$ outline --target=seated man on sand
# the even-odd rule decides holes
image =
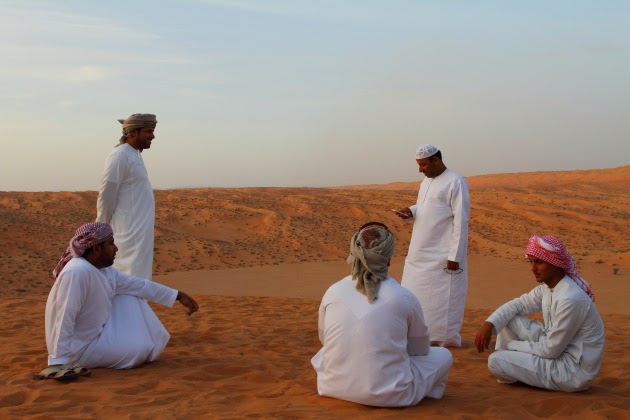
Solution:
[[[132,368],[144,363],[156,360],[171,337],[148,305],[141,305],[141,298],[171,307],[176,299],[188,309],[188,316],[198,310],[198,304],[190,297],[184,293],[153,282],[123,273],[112,267],[117,250],[111,226],[105,223],[87,223],[79,228],[53,272],[55,280],[47,301],[45,317],[45,326],[49,368],[44,370],[37,379],[55,378],[60,379],[75,375],[76,370],[68,371],[67,366],[98,367],[121,369]]]
[[[604,326],[594,303],[594,296],[589,285],[579,276],[574,260],[559,240],[552,236],[531,236],[525,253],[531,265],[531,269],[539,285],[530,292],[508,302],[497,309],[478,330],[475,339],[476,348],[481,353],[488,348],[492,335],[497,333],[496,350],[489,357],[487,366],[500,383],[513,383],[519,381],[533,386],[552,390],[569,392],[587,390],[600,370],[604,346]],[[537,312],[542,312],[544,324],[522,317]]]
[[[319,337],[323,347],[311,360],[317,374],[318,391],[320,395],[341,399],[372,406],[395,407],[415,405],[426,396],[433,398],[442,398],[445,388],[449,370],[452,365],[452,356],[448,349],[429,346],[429,334],[418,299],[388,274],[389,263],[394,251],[394,237],[384,224],[373,222],[361,227],[352,237],[348,262],[352,267],[352,274],[331,286],[324,295],[319,310]]]

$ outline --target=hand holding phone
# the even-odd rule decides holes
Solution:
[[[412,216],[395,209],[389,209],[393,212],[400,217],[404,219],[407,219]]]

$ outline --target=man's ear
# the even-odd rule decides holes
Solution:
[[[93,246],[92,249],[91,253],[95,254],[96,255],[100,255],[103,249],[104,243],[100,243]]]

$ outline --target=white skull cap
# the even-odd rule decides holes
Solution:
[[[437,147],[431,144],[427,144],[422,146],[421,146],[417,149],[416,154],[416,159],[421,159],[430,157],[434,155],[439,151]]]

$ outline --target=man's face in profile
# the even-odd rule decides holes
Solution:
[[[154,132],[155,128],[144,127],[136,130],[134,135],[130,137],[127,141],[127,143],[136,149],[140,151],[147,149],[151,147],[152,141],[155,137]]]
[[[100,244],[96,245],[100,248],[100,252],[98,256],[98,262],[99,268],[103,268],[112,266],[114,262],[116,253],[118,249],[114,242],[114,238],[113,237]]]
[[[416,159],[416,161],[419,167],[419,172],[423,173],[427,178],[432,178],[439,175],[438,170],[436,163],[438,158],[434,156],[428,158]]]

